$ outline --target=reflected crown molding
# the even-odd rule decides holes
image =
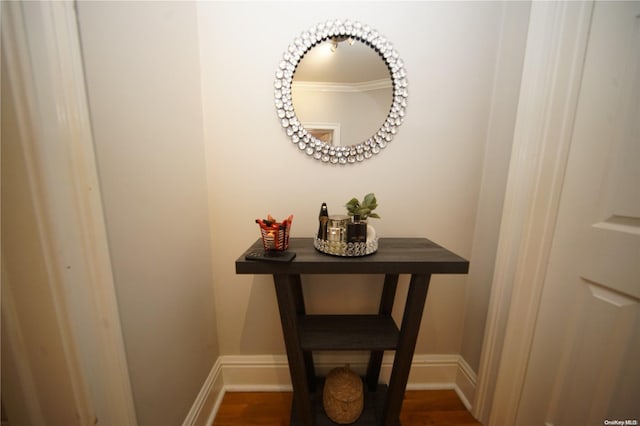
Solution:
[[[393,88],[392,83],[390,79],[380,79],[378,80],[374,80],[354,83],[344,82],[329,82],[307,81],[292,81],[292,90],[310,91],[329,92],[362,92]]]

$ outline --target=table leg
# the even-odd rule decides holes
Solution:
[[[299,418],[297,424],[305,426],[314,426],[314,415],[312,406],[308,376],[309,370],[307,365],[310,354],[306,355],[301,348],[297,324],[297,317],[300,309],[304,310],[304,306],[300,304],[302,296],[300,285],[300,277],[296,275],[274,274],[274,280],[281,321],[288,360],[295,401],[295,412]]]
[[[386,274],[383,287],[378,314],[381,315],[391,315],[393,307],[397,286],[399,275],[397,274]],[[366,384],[370,392],[375,392],[377,388],[384,351],[371,351],[366,376]]]
[[[293,275],[291,278],[291,286],[296,312],[298,316],[305,315],[306,311],[305,306],[300,275]],[[314,392],[316,387],[316,378],[314,365],[311,351],[303,351],[304,362],[308,385],[310,392]]]
[[[430,280],[430,274],[415,274],[411,276],[400,332],[400,335],[389,383],[387,399],[382,415],[382,424],[386,426],[399,425],[399,416],[405,392],[423,312]]]

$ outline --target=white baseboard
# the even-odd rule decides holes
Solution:
[[[182,426],[208,426],[212,424],[225,392],[246,391],[288,391],[292,390],[286,355],[227,355],[219,357]],[[470,410],[476,383],[476,375],[466,362],[459,354],[450,355],[414,355],[407,386],[407,390],[442,389],[454,389],[466,407]],[[366,353],[333,353],[314,353],[314,362],[317,375],[325,375],[333,368],[347,364],[357,373],[364,375],[368,358]],[[380,376],[380,382],[388,383],[394,355],[385,355],[383,361]]]
[[[474,399],[477,380],[477,375],[462,356],[459,356],[459,369],[456,376],[456,385],[454,389],[469,412],[472,412],[472,405],[471,403]]]
[[[182,426],[209,426],[212,424],[224,394],[224,385],[222,373],[221,357],[218,357],[204,383],[184,421]]]

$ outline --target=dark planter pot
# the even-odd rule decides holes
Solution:
[[[367,222],[360,220],[359,216],[354,216],[352,222],[347,224],[347,242],[354,243],[366,242],[367,238]]]

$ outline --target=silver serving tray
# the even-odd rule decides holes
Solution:
[[[326,254],[345,257],[357,257],[369,255],[375,253],[378,248],[378,239],[377,237],[362,243],[351,243],[325,240],[314,237],[314,247],[319,251]]]

